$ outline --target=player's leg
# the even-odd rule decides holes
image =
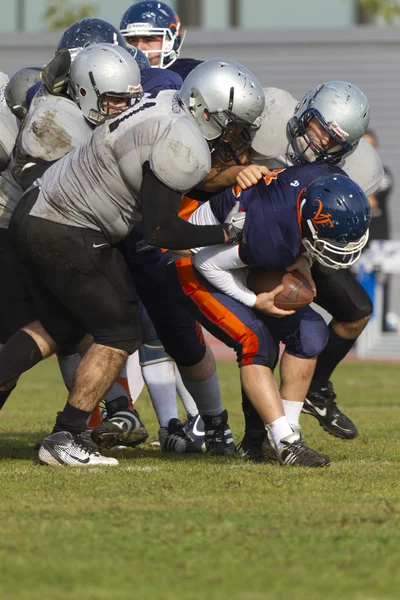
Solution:
[[[118,245],[125,258],[130,269],[135,286],[142,301],[141,317],[144,328],[144,343],[140,350],[142,373],[160,424],[159,436],[164,450],[179,451],[192,451],[194,447],[192,442],[196,441],[196,446],[200,451],[203,441],[197,437],[191,441],[178,418],[178,411],[176,401],[177,383],[175,363],[165,350],[152,322],[153,317],[157,319],[157,330],[163,323],[163,329],[167,331],[166,336],[175,335],[175,330],[179,329],[179,325],[174,325],[175,308],[176,302],[171,299],[169,289],[166,281],[165,264],[161,250],[144,244],[139,225],[131,231],[129,236]],[[193,411],[194,402],[192,398],[189,409]],[[190,399],[189,394],[186,390],[185,398]],[[151,310],[151,319],[147,311]],[[183,382],[180,389],[184,389]]]
[[[314,375],[303,410],[317,418],[322,427],[330,433],[340,438],[351,439],[357,436],[357,429],[353,422],[339,409],[335,402],[336,396],[330,379],[335,368],[347,354],[369,321],[373,308],[372,303],[367,293],[349,270],[335,270],[324,267],[317,263],[312,267],[312,274],[316,283],[317,291],[316,303],[334,317],[329,325],[329,339],[324,351],[319,355]]]
[[[285,415],[294,431],[300,432],[299,417],[313,374],[317,357],[323,349],[327,341],[328,335],[327,327],[321,316],[308,307],[285,319],[263,318],[274,338],[281,341],[285,344],[285,350],[281,358],[280,367],[281,382],[280,391]],[[274,459],[274,451],[263,434],[261,424],[257,419],[251,406],[248,396],[242,391],[242,403],[246,424],[245,435],[242,442],[242,448],[245,458],[260,460],[263,453]],[[326,457],[326,464],[329,464],[329,457]]]
[[[197,326],[196,320],[183,309],[177,302],[174,294],[170,288],[167,275],[166,266],[169,257],[168,253],[154,258],[152,251],[148,257],[151,261],[150,268],[144,268],[141,257],[139,267],[137,255],[130,243],[125,256],[128,262],[138,293],[146,309],[167,354],[174,359],[179,366],[185,387],[193,398],[200,412],[215,417],[223,413],[218,379],[215,368],[215,362],[208,359],[203,360],[206,354],[206,346],[201,328]],[[196,431],[194,442],[197,447],[201,446],[198,439],[200,431]],[[223,444],[219,444],[217,452],[224,453]],[[231,452],[230,444],[226,443],[226,452]],[[182,430],[182,435],[187,439],[186,433]],[[221,432],[226,425],[221,423]],[[174,437],[176,432],[174,428]]]
[[[279,391],[272,371],[277,359],[277,343],[270,333],[264,322],[260,320],[255,312],[212,286],[193,268],[190,259],[181,259],[175,264],[176,274],[188,307],[208,331],[236,351],[239,365],[242,385],[244,390],[260,417],[273,442],[281,463],[308,466],[321,466],[327,463],[325,459],[316,452],[308,448],[299,434],[293,432],[285,415]],[[207,442],[207,417],[204,417]]]
[[[88,330],[93,336],[94,342],[77,369],[69,399],[63,411],[59,412],[55,428],[57,438],[47,439],[46,448],[39,455],[43,461],[53,464],[115,464],[115,461],[105,460],[91,447],[85,446],[75,438],[86,430],[86,419],[115,379],[128,354],[139,345],[140,336],[137,316],[135,310],[135,298],[122,257],[105,244],[104,237],[96,232],[61,225],[29,216],[29,210],[21,210],[14,221],[15,237],[18,249],[34,277],[48,291],[43,303],[36,303],[41,321],[52,338],[62,347],[76,344]],[[131,431],[139,423],[130,423],[128,427]]]
[[[30,291],[29,281],[24,268],[11,246],[8,229],[0,228],[0,269],[3,284],[0,296],[0,347],[4,346],[23,326],[33,322],[36,318],[36,311]],[[15,376],[0,388],[0,409],[2,408],[16,386],[19,373],[14,370]],[[30,368],[31,357],[28,352],[25,358],[25,362],[20,362],[20,368],[25,371]],[[9,350],[3,350],[3,367]],[[0,365],[0,378],[3,378],[3,369]],[[19,355],[16,362],[22,361],[23,356]],[[14,346],[18,348],[18,343]]]

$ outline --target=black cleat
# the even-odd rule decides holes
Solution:
[[[233,455],[236,451],[236,447],[229,424],[227,423],[228,415],[227,411],[225,409],[220,415],[216,416],[203,415],[203,418],[205,430],[205,441],[206,451],[211,453],[213,455]]]
[[[354,439],[358,434],[357,428],[354,424],[337,406],[335,401],[336,397],[332,384],[330,380],[326,386],[315,384],[309,390],[303,406],[302,412],[314,416],[319,422],[325,431],[337,437],[344,439]]]
[[[329,466],[330,462],[329,456],[320,454],[316,451],[308,447],[306,443],[303,441],[298,433],[292,433],[292,434],[281,440],[281,446],[277,452],[280,464],[284,466],[318,467]]]
[[[242,440],[238,445],[237,450],[241,450],[241,459],[245,461],[260,462],[264,462],[263,447],[264,441],[266,437],[266,431],[246,431]]]
[[[132,409],[128,408],[128,399],[121,397],[112,402],[107,403],[107,411],[108,417],[92,430],[91,436],[94,443],[103,448],[113,448],[119,446],[130,447],[132,448],[146,441],[148,433],[137,411]]]
[[[159,440],[162,452],[190,453],[197,452],[202,452],[202,446],[191,440],[185,431],[182,423],[178,419],[174,418],[169,421],[168,427],[161,427],[159,430]]]

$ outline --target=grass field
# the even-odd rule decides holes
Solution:
[[[311,417],[302,417],[304,434],[309,444],[331,455],[331,468],[315,470],[242,463],[238,457],[220,460],[206,456],[192,457],[166,456],[148,446],[121,454],[120,467],[79,469],[38,467],[32,445],[52,427],[56,410],[64,405],[65,394],[55,361],[50,360],[26,374],[1,415],[0,458],[0,600],[120,600],[124,599],[174,600],[361,599],[397,599],[400,595],[400,490],[399,486],[400,442],[399,366],[348,362],[338,370],[335,382],[341,405],[360,427],[360,437],[347,443],[327,435]],[[221,363],[219,369],[224,398],[236,440],[240,441],[243,429],[237,371],[234,363]],[[152,437],[156,434],[156,422],[147,395],[142,395],[138,407]]]

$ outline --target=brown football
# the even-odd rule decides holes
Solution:
[[[275,298],[274,304],[278,308],[286,310],[298,310],[307,306],[313,301],[313,293],[311,287],[303,276],[296,270],[289,273],[283,270],[275,271],[267,271],[261,268],[257,268],[251,270],[247,278],[247,285],[254,293],[259,294],[263,292],[270,292],[281,284],[285,287]]]

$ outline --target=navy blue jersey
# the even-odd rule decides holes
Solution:
[[[169,69],[155,68],[146,68],[141,71],[141,84],[145,93],[158,93],[159,91],[168,89],[179,90],[183,82],[179,74],[173,72],[169,72]]]
[[[194,68],[200,64],[205,61],[189,58],[178,58],[172,65],[168,67],[167,71],[172,71],[179,74],[184,81]]]
[[[220,222],[223,222],[236,203],[240,202],[240,210],[246,212],[243,241],[240,247],[240,257],[246,264],[262,267],[269,270],[284,268],[294,262],[301,250],[302,237],[301,233],[298,202],[300,192],[314,180],[323,175],[331,173],[345,174],[339,167],[322,164],[314,165],[300,165],[274,171],[274,175],[265,177],[256,185],[244,191],[237,187],[229,189],[213,197],[210,201],[213,212]]]

